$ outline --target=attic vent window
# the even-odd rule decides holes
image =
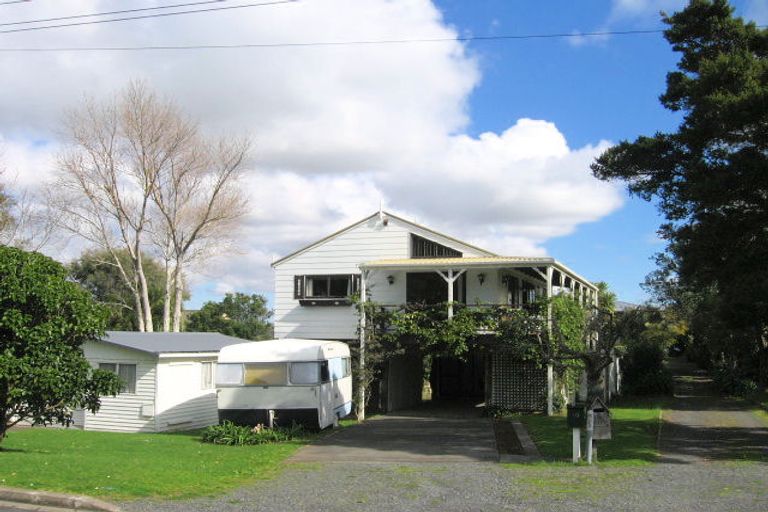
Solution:
[[[462,252],[411,233],[411,258],[462,258]]]
[[[303,306],[319,306],[323,305],[330,306],[351,304],[350,297],[359,290],[360,276],[355,274],[332,274],[330,275],[304,275],[294,276],[294,296]]]

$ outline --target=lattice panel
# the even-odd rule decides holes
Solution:
[[[491,376],[492,382],[491,405],[511,410],[530,411],[537,411],[546,410],[547,402],[547,373],[546,368],[539,368],[535,364],[518,361],[510,354],[502,352],[497,352],[492,355]]]

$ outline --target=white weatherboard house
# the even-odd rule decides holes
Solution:
[[[194,429],[218,423],[218,409],[215,382],[215,368],[219,351],[225,346],[243,342],[245,340],[216,333],[148,333],[108,331],[103,340],[85,343],[83,347],[84,355],[92,366],[117,373],[123,384],[121,392],[115,397],[102,397],[100,410],[95,414],[81,410],[74,411],[74,427],[93,430],[132,432],[157,432]]]
[[[274,262],[275,278],[275,334],[277,338],[303,338],[344,340],[354,346],[360,343],[357,332],[360,319],[349,298],[356,291],[380,304],[394,307],[411,302],[433,303],[454,302],[479,307],[497,305],[524,306],[539,297],[549,297],[559,293],[569,293],[584,303],[597,303],[597,287],[552,257],[501,256],[389,213],[380,211]],[[463,361],[450,358],[437,358],[431,369],[432,395],[441,398],[479,398],[489,405],[521,409],[552,408],[553,386],[551,372],[518,363],[502,352],[483,350],[478,347]],[[373,400],[380,410],[389,411],[413,405],[421,400],[422,369],[420,357],[405,356],[390,362]]]

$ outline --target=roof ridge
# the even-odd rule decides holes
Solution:
[[[420,229],[484,253],[490,256],[498,256],[492,252],[454,237],[438,231],[387,211],[377,210],[376,212],[362,219],[332,233],[314,242],[304,246],[271,263],[271,268],[275,266],[331,239],[344,233],[373,218],[381,215],[385,215]]]

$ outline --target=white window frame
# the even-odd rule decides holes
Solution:
[[[124,386],[121,378],[121,388],[118,395],[137,395],[138,375],[138,363],[122,363],[116,362],[104,361],[97,364],[99,369],[112,372],[113,371],[102,368],[102,365],[113,365],[115,368],[113,373],[119,377],[120,377],[120,366],[134,366],[134,376],[132,386],[127,381]],[[124,387],[129,390],[132,387],[133,391],[123,390]]]
[[[210,361],[201,362],[201,389],[206,390],[215,389],[214,363]]]

